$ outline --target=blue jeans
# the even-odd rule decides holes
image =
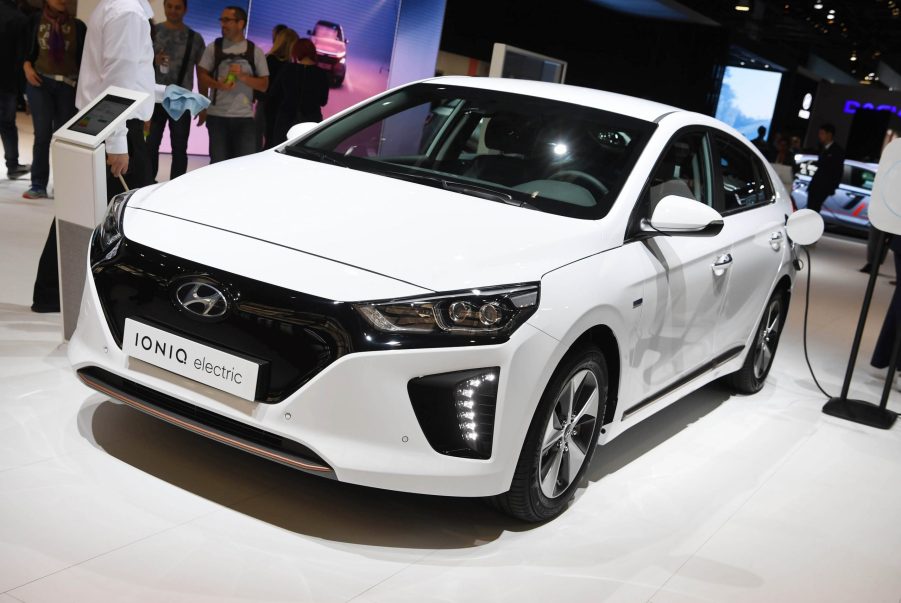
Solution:
[[[16,124],[16,94],[11,92],[0,92],[0,138],[2,142],[6,164],[8,170],[14,169],[18,164],[18,134]]]
[[[49,178],[49,153],[52,134],[69,120],[77,111],[75,105],[75,88],[65,83],[41,76],[42,84],[38,87],[27,84],[26,93],[31,110],[35,134],[33,150],[33,159],[31,175],[32,188],[46,190]]]
[[[232,118],[209,116],[206,122],[209,134],[209,144],[210,164],[251,154],[257,152],[256,129],[253,117],[243,118]]]
[[[165,126],[169,125],[172,158],[170,172],[170,181],[187,172],[187,148],[191,124],[191,113],[187,111],[177,120],[173,120],[163,108],[161,104],[157,103],[151,121],[150,132],[146,142],[150,153],[151,169],[151,175],[155,180],[157,176],[159,161],[159,148],[162,142]]]

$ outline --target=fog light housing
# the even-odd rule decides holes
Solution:
[[[408,384],[408,391],[415,415],[428,442],[435,451],[450,456],[479,459],[488,459],[491,455],[499,373],[499,367],[492,367],[432,375],[411,380]]]

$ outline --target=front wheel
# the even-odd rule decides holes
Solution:
[[[770,299],[765,308],[747,356],[742,368],[727,377],[729,383],[738,393],[747,394],[752,394],[761,390],[772,366],[787,311],[787,297],[783,291],[776,291]]]
[[[585,348],[565,358],[555,373],[543,395],[526,437],[509,491],[494,498],[495,504],[504,512],[524,521],[535,522],[551,519],[561,513],[571,501],[594,453],[606,406],[608,382],[606,363],[602,354],[597,348]]]

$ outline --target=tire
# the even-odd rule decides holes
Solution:
[[[492,503],[503,512],[525,522],[539,522],[553,518],[565,510],[573,498],[594,454],[607,400],[608,380],[607,366],[603,355],[596,347],[580,348],[565,357],[551,379],[541,399],[526,436],[509,492],[493,497]]]
[[[726,377],[727,382],[737,393],[746,394],[752,394],[761,390],[765,382],[772,365],[784,324],[788,305],[788,297],[783,290],[776,290],[766,305],[756,330],[752,344],[742,368]]]

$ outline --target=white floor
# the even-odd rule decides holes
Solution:
[[[716,384],[691,395],[600,450],[590,473],[590,485],[566,514],[544,525],[528,526],[506,519],[476,501],[408,495],[350,486],[299,473],[206,440],[110,402],[77,383],[67,365],[59,315],[33,315],[28,309],[37,261],[52,214],[52,202],[20,200],[28,182],[0,180],[0,490],[0,603],[80,601],[410,601],[631,601],[901,602],[901,425],[884,432],[822,415],[823,400],[806,371],[800,342],[805,279],[796,287],[787,329],[766,389],[756,396],[738,398]],[[830,236],[815,247],[810,336],[811,359],[826,390],[838,393],[867,277],[856,270],[864,262],[864,243]],[[880,374],[866,365],[892,289],[890,260],[880,276],[851,394],[875,402],[881,390]],[[889,406],[901,411],[901,394],[893,391]],[[32,139],[23,131],[23,151]]]

